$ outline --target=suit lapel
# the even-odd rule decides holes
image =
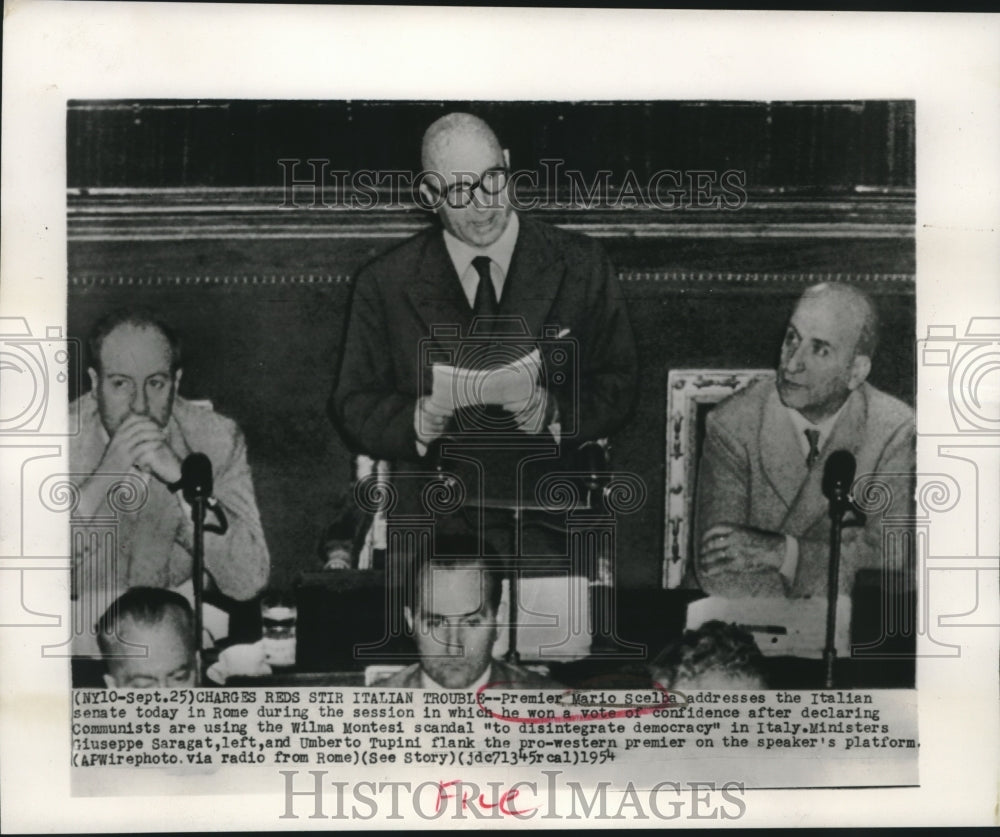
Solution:
[[[791,507],[800,491],[807,476],[808,469],[795,433],[795,428],[784,405],[780,400],[776,389],[773,385],[764,407],[764,420],[761,425],[760,438],[761,462],[764,474],[786,505]]]
[[[565,272],[563,262],[556,249],[548,246],[538,228],[528,220],[521,218],[518,236],[499,306],[499,315],[523,318],[530,335],[538,336],[559,292]],[[429,330],[434,326],[459,325],[463,336],[468,334],[472,314],[460,282],[443,241],[440,229],[430,234],[417,267],[415,281],[407,287],[406,292],[411,303]]]
[[[860,390],[856,390],[849,398],[841,415],[824,447],[823,452],[810,470],[781,528],[794,536],[799,536],[810,529],[817,520],[827,514],[828,502],[822,491],[822,480],[827,458],[832,452],[838,450],[847,450],[856,456],[858,449],[862,443],[867,411],[866,400]]]
[[[499,307],[499,315],[521,317],[525,321],[529,335],[539,336],[543,325],[559,292],[565,271],[563,262],[556,249],[547,245],[541,233],[536,226],[524,218],[519,218],[520,228]]]
[[[472,314],[460,282],[443,241],[443,235],[439,228],[429,234],[421,259],[416,266],[416,276],[406,289],[407,295],[418,314],[430,331],[433,327],[459,325],[463,334],[467,333],[471,320]]]

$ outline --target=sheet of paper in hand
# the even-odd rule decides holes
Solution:
[[[473,369],[437,364],[432,367],[432,384],[431,401],[433,406],[444,412],[451,413],[457,409],[480,405],[514,406],[526,404],[533,396],[538,385],[541,362],[540,352],[537,348],[528,354],[500,366],[482,369]]]

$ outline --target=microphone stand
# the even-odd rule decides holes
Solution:
[[[827,610],[825,647],[823,656],[825,665],[825,688],[831,689],[834,685],[834,666],[836,655],[835,635],[836,627],[836,609],[839,590],[839,569],[841,554],[841,539],[843,524],[843,516],[848,507],[843,489],[839,484],[834,490],[833,496],[830,500],[829,513],[831,519],[830,538],[830,558],[828,566]]]
[[[196,640],[197,668],[196,686],[202,685],[203,612],[204,536],[204,530],[206,497],[196,497],[191,503],[194,532],[193,567],[194,627]]]
[[[223,509],[212,496],[213,482],[211,463],[204,454],[192,453],[182,463],[181,486],[184,500],[190,505],[193,525],[193,595],[194,627],[196,643],[196,685],[201,685],[203,680],[202,663],[203,627],[204,565],[204,531],[212,531],[223,535],[229,526]],[[209,507],[218,518],[218,525],[206,526],[205,521],[206,511]]]

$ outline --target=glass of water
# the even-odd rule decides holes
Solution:
[[[261,599],[262,643],[266,662],[273,667],[285,668],[294,666],[296,659],[296,632],[297,610],[294,597],[285,591],[272,590],[265,593]]]

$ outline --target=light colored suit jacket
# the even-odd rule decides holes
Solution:
[[[808,469],[795,429],[772,380],[758,382],[723,401],[709,413],[697,484],[695,553],[702,534],[716,524],[736,524],[793,536],[799,541],[799,558],[795,577],[789,585],[777,570],[728,572],[709,577],[701,571],[699,555],[695,554],[695,571],[706,593],[724,596],[804,596],[825,594],[827,588],[830,526],[827,500],[822,491],[822,478],[827,458],[835,450],[848,450],[857,461],[856,479],[876,473],[887,485],[892,494],[890,506],[882,512],[869,515],[865,527],[843,528],[839,591],[850,594],[858,569],[883,567],[883,516],[912,515],[915,462],[915,428],[912,408],[865,383],[851,394],[817,461]],[[910,571],[904,556],[887,555],[892,570]]]
[[[268,581],[270,562],[256,503],[244,438],[237,425],[208,406],[176,397],[166,430],[170,447],[182,458],[193,451],[207,454],[214,468],[214,495],[228,516],[229,528],[225,535],[205,533],[205,568],[221,592],[237,601],[251,599]],[[138,585],[175,588],[192,577],[193,526],[188,509],[161,481],[132,472],[116,496],[120,509],[111,511],[118,553],[106,554],[107,539],[83,537],[74,544],[74,588],[77,599],[98,584],[105,594]],[[78,485],[92,476],[102,457],[108,441],[93,393],[86,393],[70,405],[70,411],[79,415],[80,433],[70,439],[71,480]],[[74,526],[85,534],[87,521],[73,518]],[[110,491],[117,478],[106,478]],[[93,521],[95,529],[109,521]],[[134,489],[135,497],[127,496]]]
[[[563,688],[559,683],[538,673],[495,659],[491,665],[491,671],[488,683],[495,684],[498,690],[505,690],[527,688]],[[408,688],[422,688],[421,667],[419,661],[389,676],[377,685],[384,686]]]

